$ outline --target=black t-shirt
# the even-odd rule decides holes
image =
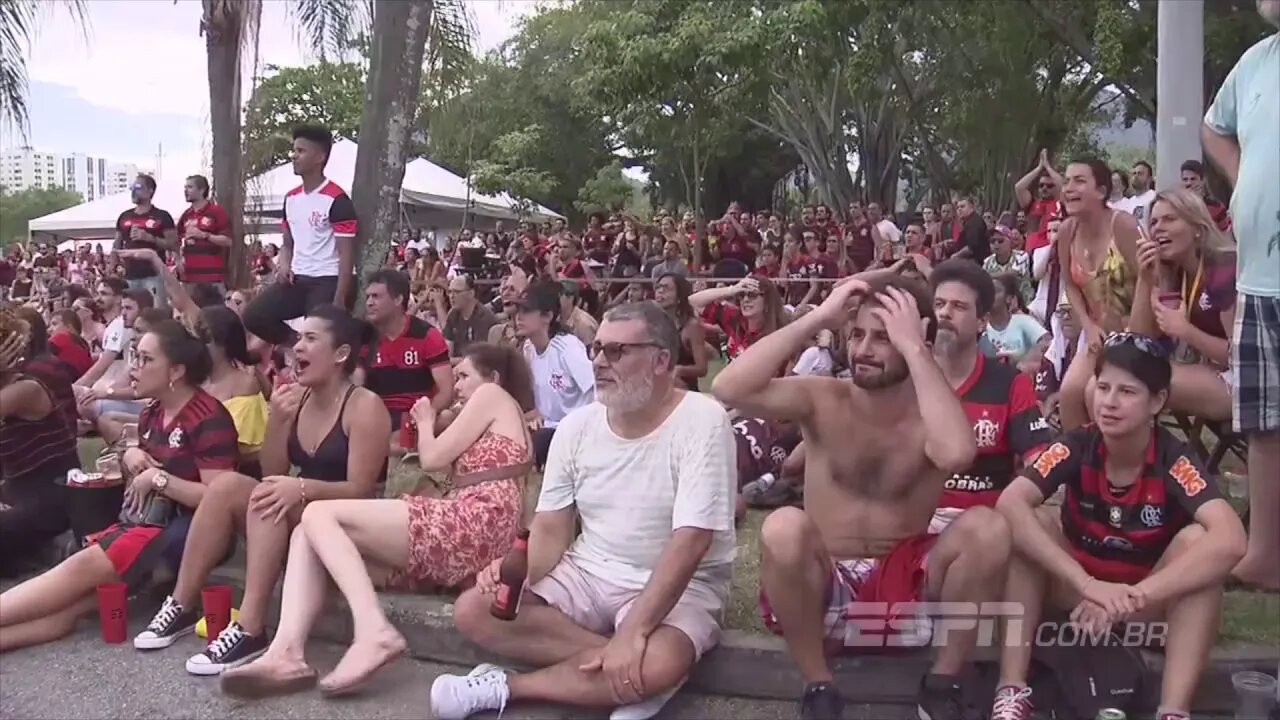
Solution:
[[[123,248],[128,249],[139,249],[148,248],[156,251],[163,260],[166,256],[166,251],[157,242],[168,231],[176,228],[175,222],[169,213],[153,206],[145,213],[137,213],[134,208],[122,212],[118,218],[116,226],[117,230],[123,237]],[[125,260],[125,278],[131,280],[155,277],[156,273],[150,262],[143,260]],[[141,240],[133,240],[130,236],[133,227],[140,228],[148,237]]]
[[[1093,424],[1066,432],[1023,471],[1023,475],[1034,482],[1047,498],[1061,486],[1067,487],[1060,517],[1072,556],[1096,579],[1134,584],[1147,576],[1180,530],[1194,521],[1194,514],[1204,503],[1221,497],[1216,484],[1195,458],[1187,445],[1161,426],[1155,429],[1148,445],[1145,466],[1137,481],[1118,495],[1111,487],[1106,474],[1106,447],[1100,431]]]
[[[960,239],[961,247],[967,247],[971,249],[971,259],[975,262],[981,264],[990,253],[989,232],[981,216],[976,211],[964,221]]]

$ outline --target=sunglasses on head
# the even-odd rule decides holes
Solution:
[[[650,342],[628,343],[623,342],[601,343],[597,341],[592,343],[589,349],[590,357],[594,358],[601,355],[610,363],[614,363],[620,360],[621,358],[629,349],[641,347],[659,347],[656,343]]]
[[[1104,348],[1131,346],[1145,353],[1161,359],[1167,359],[1169,354],[1167,349],[1157,341],[1147,336],[1130,332],[1117,332],[1109,335],[1104,342]]]

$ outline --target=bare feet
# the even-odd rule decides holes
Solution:
[[[377,671],[402,656],[407,649],[407,645],[402,635],[391,626],[387,626],[373,637],[367,639],[357,638],[349,648],[335,669],[319,682],[319,686],[322,693],[328,696],[334,696],[350,694],[360,691]]]
[[[1246,555],[1233,570],[1232,575],[1241,582],[1247,585],[1261,589],[1271,591],[1280,590],[1280,565],[1273,563],[1271,568],[1265,567],[1264,563],[1256,560],[1251,555]]]
[[[303,661],[272,657],[268,654],[246,665],[226,671],[221,674],[221,689],[226,694],[255,698],[296,693],[309,689],[316,684],[317,673]]]

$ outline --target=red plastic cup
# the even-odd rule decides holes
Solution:
[[[206,626],[206,641],[211,644],[229,624],[232,601],[232,590],[230,586],[224,585],[206,586],[202,592],[203,609]]]
[[[399,438],[399,443],[401,447],[407,450],[412,450],[417,448],[417,429],[416,424],[409,413],[405,412],[402,416]]]
[[[111,644],[120,644],[126,641],[127,631],[127,585],[123,583],[109,583],[98,585],[97,591],[102,635],[104,642]]]
[[[1178,308],[1182,301],[1181,293],[1177,292],[1165,291],[1158,294],[1158,302],[1162,305],[1168,308],[1174,309]]]

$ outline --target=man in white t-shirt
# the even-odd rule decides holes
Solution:
[[[499,561],[478,575],[476,587],[463,594],[455,605],[454,621],[465,635],[488,650],[544,669],[520,675],[486,663],[465,676],[442,675],[434,682],[430,698],[437,717],[446,720],[504,708],[509,702],[535,700],[589,707],[613,707],[612,720],[652,718],[683,683],[695,662],[716,644],[720,630],[717,619],[729,593],[734,552],[735,451],[729,415],[713,398],[679,388],[673,375],[680,348],[679,329],[656,304],[645,302],[621,306],[607,313],[593,345],[597,401],[565,417],[553,441],[528,545],[528,587],[514,622],[494,620],[489,611],[498,582]]]
[[[902,233],[891,218],[884,217],[883,210],[879,203],[872,202],[867,205],[867,216],[872,228],[872,238],[877,248],[877,257],[879,257],[879,249],[882,244],[889,244],[893,249],[893,256],[896,260],[904,255],[905,245]]]
[[[300,177],[302,183],[285,195],[281,222],[283,242],[276,263],[276,281],[261,292],[245,309],[243,319],[246,330],[273,345],[291,345],[297,337],[288,321],[305,316],[314,306],[331,303],[350,309],[354,300],[357,221],[354,205],[346,192],[323,174],[334,142],[330,130],[315,126],[301,126],[294,129],[291,156],[294,173]]]
[[[1134,216],[1145,232],[1149,225],[1149,209],[1155,198],[1156,193],[1153,187],[1154,170],[1149,163],[1140,160],[1133,165],[1130,178],[1133,195],[1118,201],[1111,205],[1113,209],[1126,212]]]

